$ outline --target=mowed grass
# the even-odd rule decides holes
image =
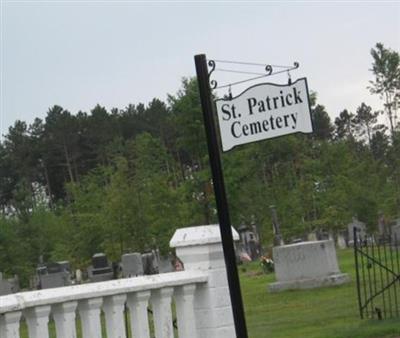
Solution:
[[[354,257],[351,249],[337,251],[341,271],[350,274],[352,280],[348,284],[334,287],[305,290],[288,291],[272,294],[267,292],[267,285],[275,280],[273,274],[265,275],[255,275],[261,268],[258,263],[253,262],[239,267],[242,293],[245,309],[249,338],[289,338],[293,337],[306,338],[389,338],[400,337],[400,319],[382,320],[360,319],[359,314],[355,279]]]

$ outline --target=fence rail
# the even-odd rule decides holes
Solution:
[[[88,284],[20,293],[1,297],[0,304],[0,337],[13,338],[19,337],[21,317],[24,317],[29,333],[29,337],[36,338],[49,338],[49,332],[48,325],[50,316],[54,319],[57,337],[66,338],[73,338],[77,337],[76,322],[76,315],[79,314],[83,337],[102,338],[101,310],[104,314],[107,337],[112,338],[138,337],[150,337],[148,307],[149,303],[152,309],[154,330],[157,337],[174,337],[171,304],[173,298],[175,302],[178,321],[178,331],[184,337],[190,337],[195,334],[194,319],[194,294],[196,285],[207,282],[208,278],[207,274],[201,271],[185,271],[181,272],[131,278]],[[125,317],[129,312],[128,326]]]

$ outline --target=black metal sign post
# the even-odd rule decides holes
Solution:
[[[232,232],[227,200],[226,195],[220,155],[217,139],[217,134],[213,116],[214,104],[212,100],[206,56],[203,54],[195,56],[195,63],[205,126],[206,132],[208,149],[217,207],[220,230],[226,267],[235,327],[237,338],[248,338],[247,332],[242,299],[234,249]]]

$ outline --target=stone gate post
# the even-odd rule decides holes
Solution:
[[[231,304],[229,290],[219,227],[218,225],[205,225],[177,229],[170,242],[170,247],[175,248],[177,256],[183,261],[185,271],[196,270],[201,270],[207,272],[209,276],[208,282],[203,285],[196,288],[194,302],[197,338],[231,338],[235,337],[235,331]],[[238,232],[232,228],[233,236],[235,241],[239,240]]]

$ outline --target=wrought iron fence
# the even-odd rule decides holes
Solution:
[[[400,310],[399,306],[400,298],[400,243],[395,236],[384,236],[380,237],[363,235],[359,233],[357,228],[354,228],[354,251],[356,270],[356,276],[358,300],[360,315],[361,319],[366,318],[384,319],[389,318],[400,317]]]

